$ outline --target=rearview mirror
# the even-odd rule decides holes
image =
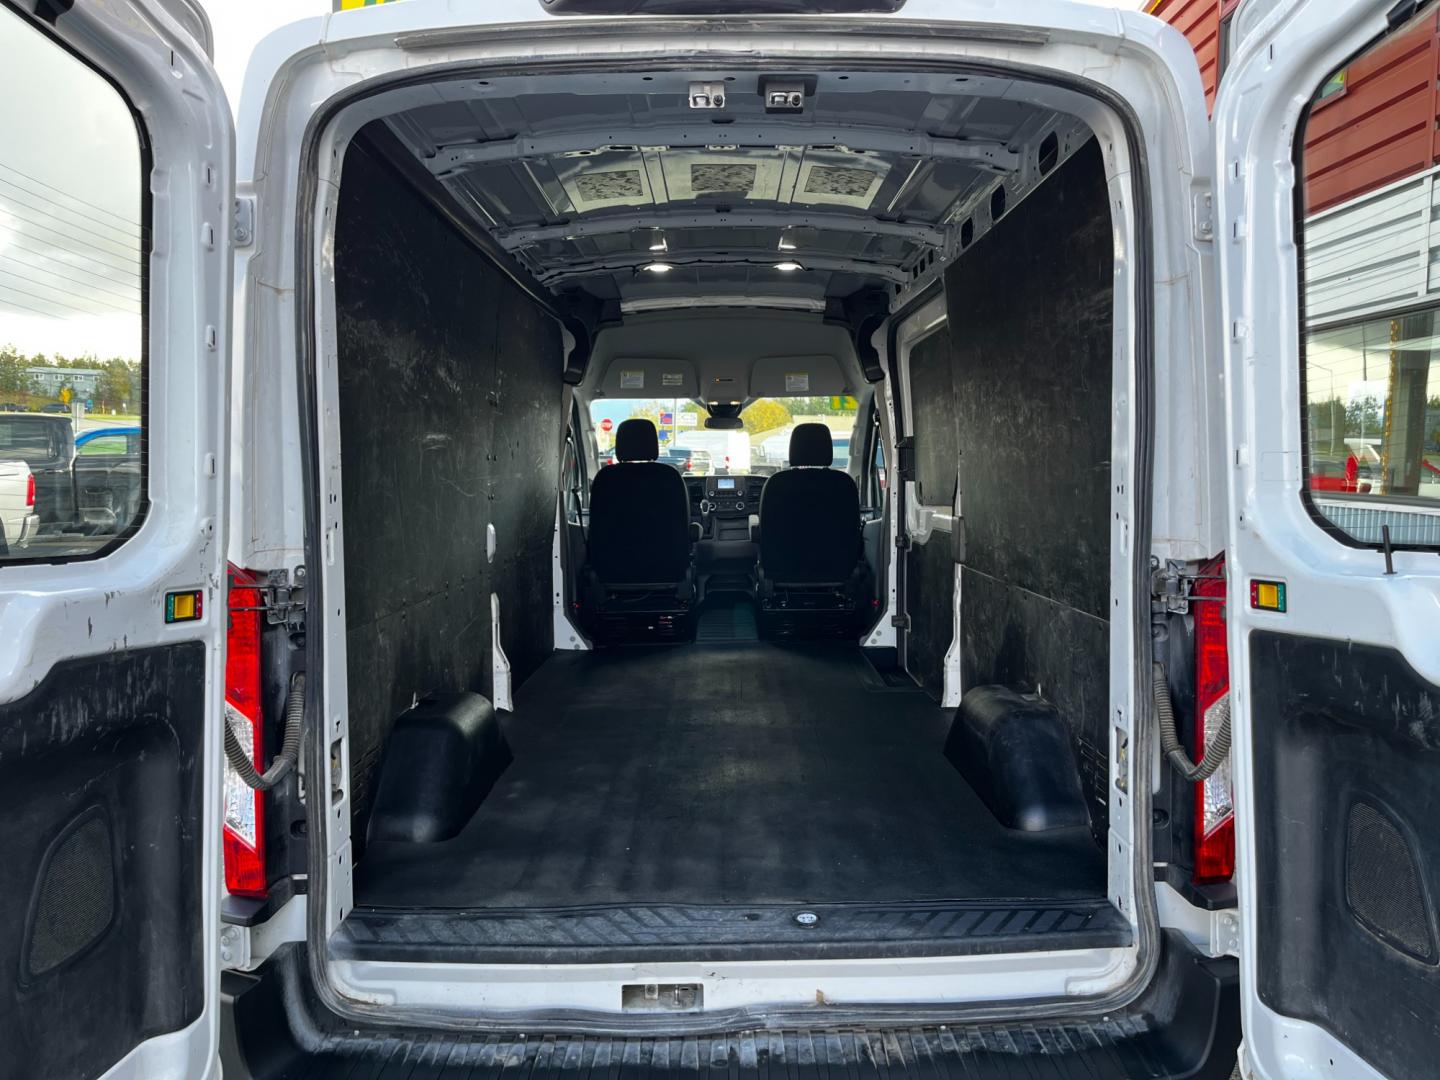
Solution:
[[[738,417],[712,416],[707,417],[704,423],[705,429],[718,430],[743,430],[745,423]]]

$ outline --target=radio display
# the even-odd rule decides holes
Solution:
[[[736,488],[736,482],[734,478],[717,478],[717,491],[734,491]]]

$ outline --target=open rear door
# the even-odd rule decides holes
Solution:
[[[1435,6],[1382,0],[1249,0],[1236,15],[1234,59],[1222,82],[1215,113],[1220,184],[1216,214],[1230,424],[1229,620],[1245,1032],[1248,1059],[1256,1076],[1434,1076],[1440,1056],[1440,655],[1440,293],[1434,268],[1440,30]]]
[[[226,102],[207,56],[209,31],[200,9],[172,0],[0,1],[0,430],[0,459],[25,462],[24,512],[0,517],[0,982],[0,1075],[21,1077],[205,1077],[217,1073],[221,707],[225,610],[224,542],[233,130]]]

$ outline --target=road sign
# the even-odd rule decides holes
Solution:
[[[684,427],[693,427],[698,426],[699,421],[698,412],[694,411],[681,411],[679,414],[679,426]]]
[[[670,431],[666,430],[661,430],[656,433],[659,443],[667,443],[670,441],[671,435]]]
[[[600,423],[600,427],[603,432],[609,433],[614,427],[613,421],[609,418],[603,418]]]
[[[674,413],[669,411],[662,411],[659,418],[661,426],[674,426]]]

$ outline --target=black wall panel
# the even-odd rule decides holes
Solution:
[[[1258,919],[1255,934],[1259,994],[1266,1005],[1283,1014],[1314,1022],[1337,1036],[1387,1076],[1433,1077],[1440,1051],[1440,800],[1440,687],[1427,683],[1397,651],[1354,643],[1255,631],[1250,638],[1252,690]]]
[[[925,505],[953,506],[959,454],[958,430],[955,424],[952,349],[947,325],[943,325],[914,345],[909,354],[908,373],[913,430],[925,433],[915,446],[915,477],[921,500]],[[912,624],[906,640],[906,668],[937,701],[943,694],[943,659],[953,637],[953,592],[954,564],[949,536],[935,533],[931,541],[911,547],[904,556],[905,607]]]
[[[912,546],[904,555],[906,610],[912,625],[906,639],[906,669],[933,698],[940,701],[944,687],[944,659],[954,635],[953,598],[955,564],[948,535],[935,533],[933,539],[925,544]]]
[[[361,838],[379,756],[392,722],[419,694],[470,689],[490,697],[491,592],[501,598],[502,640],[517,686],[551,650],[550,559],[562,417],[560,328],[465,240],[361,136],[346,154],[336,230],[336,276],[353,809]],[[494,563],[486,562],[486,534],[493,524],[498,545]]]
[[[204,1001],[204,943],[201,932],[202,778],[198,762],[204,734],[205,646],[196,642],[62,662],[29,695],[0,709],[0,882],[0,1078],[85,1077],[99,1074],[145,1039],[183,1028],[199,1017]]]
[[[962,652],[964,685],[1001,684],[1041,694],[1061,709],[1075,735],[1097,831],[1104,829],[1108,696],[1109,515],[1113,328],[1113,241],[1102,157],[1092,140],[1019,204],[946,272],[948,332],[923,343],[912,356],[912,392],[916,413],[916,460],[927,503],[949,502],[949,492],[927,489],[950,482],[957,462],[968,541],[962,577]],[[913,555],[906,599],[915,627],[910,654],[932,664],[944,655],[951,621],[926,615],[941,608],[935,591],[949,582],[933,565],[916,578]],[[948,346],[949,397],[942,399],[946,381],[932,347],[942,341]],[[939,671],[920,673],[926,686],[939,679]],[[923,640],[932,632],[946,637],[946,642]]]
[[[992,229],[946,275],[949,327],[953,349],[955,401],[970,568],[1092,616],[1109,618],[1109,485],[1112,396],[1113,243],[1106,185],[1099,146],[1092,140]]]
[[[956,422],[953,348],[948,325],[942,324],[938,329],[914,345],[910,352],[908,374],[914,430],[924,432],[924,438],[917,440],[915,452],[916,479],[922,503],[933,506],[953,506],[960,448],[958,426]]]

